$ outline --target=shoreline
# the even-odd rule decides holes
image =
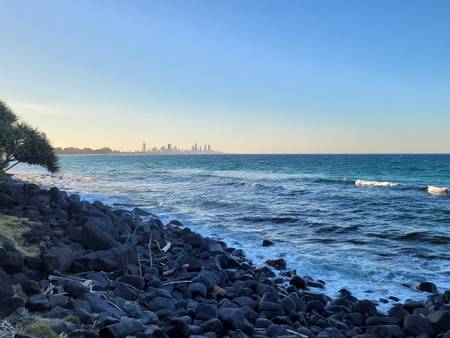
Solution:
[[[4,271],[5,259],[11,285],[18,279],[20,285],[28,283],[16,275],[30,270],[39,272],[38,286],[21,298],[14,294],[0,305],[1,311],[19,310],[24,307],[33,312],[53,315],[57,312],[78,318],[79,324],[76,330],[89,330],[83,336],[120,337],[131,334],[140,337],[181,337],[196,336],[211,337],[264,336],[349,337],[361,335],[365,337],[416,336],[425,333],[432,338],[448,331],[445,321],[450,317],[449,306],[450,292],[431,294],[425,302],[415,301],[393,306],[386,315],[379,312],[372,301],[355,299],[346,289],[335,299],[315,290],[323,283],[298,276],[291,271],[282,271],[277,275],[267,266],[256,266],[246,259],[243,250],[226,247],[224,242],[206,238],[189,230],[176,220],[164,225],[159,218],[137,208],[130,212],[123,209],[113,209],[100,202],[89,203],[55,188],[45,190],[35,185],[11,181],[0,187],[0,215],[9,214],[29,218],[36,223],[30,229],[47,237],[45,248],[38,258],[25,258],[10,247],[0,261]],[[89,301],[96,295],[116,298],[119,315],[110,308],[94,311]],[[50,300],[54,295],[67,297],[67,304],[51,307]],[[78,301],[89,304],[95,319],[77,307]],[[278,268],[285,268],[282,260],[272,260],[269,264]],[[432,283],[423,283],[422,290],[437,291]],[[119,261],[125,254],[133,263]],[[106,272],[109,280],[105,281],[100,271]],[[47,294],[43,293],[50,285],[55,286]],[[114,320],[106,320],[113,313],[117,316]],[[92,290],[100,286],[99,295]],[[131,303],[133,316],[127,310]],[[99,280],[84,277],[95,275]],[[94,284],[87,288],[87,280]],[[93,325],[100,319],[101,326]]]

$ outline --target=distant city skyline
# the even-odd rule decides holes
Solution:
[[[113,149],[109,147],[105,146],[98,148],[87,147],[81,148],[70,146],[72,147],[55,147],[57,154],[121,154],[125,153],[136,154],[187,154],[185,153],[194,154],[192,153],[201,154],[212,154],[223,153],[220,151],[216,150],[209,144],[205,144],[203,147],[198,145],[197,143],[193,144],[190,149],[177,148],[177,146],[170,143],[157,147],[147,147],[147,143],[143,142],[140,150],[131,150],[125,151],[121,150]]]
[[[173,143],[188,149],[198,140],[206,140],[226,153],[421,153],[450,152],[450,1],[325,0],[283,1],[266,0],[230,1],[185,0],[163,1],[62,1],[52,0],[30,1],[3,0],[0,13],[0,37],[3,51],[0,55],[0,95],[23,119],[46,133],[54,145],[62,147],[101,147],[105,144],[122,151],[131,151],[149,136],[153,144]]]

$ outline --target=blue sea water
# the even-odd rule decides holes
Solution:
[[[200,233],[222,239],[232,246],[244,249],[250,258],[259,263],[269,258],[284,257],[290,269],[296,269],[300,275],[325,280],[326,292],[333,296],[341,288],[347,288],[359,297],[377,299],[394,295],[403,299],[424,297],[413,289],[418,282],[425,280],[435,282],[440,290],[450,289],[450,195],[444,189],[438,190],[427,187],[450,188],[450,155],[145,155],[91,156],[61,156],[62,173],[50,176],[35,168],[21,167],[16,170],[17,176],[80,193],[88,200],[100,199],[110,205],[129,208],[138,206],[158,215],[164,220],[178,219]],[[273,247],[261,247],[262,238],[277,242]]]

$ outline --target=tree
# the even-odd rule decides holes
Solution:
[[[45,134],[23,122],[19,122],[15,113],[7,106],[5,102],[0,101],[0,173],[4,173],[20,163],[42,166],[52,173],[59,169],[58,160],[53,148]]]

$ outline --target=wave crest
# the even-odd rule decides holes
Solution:
[[[449,192],[449,188],[433,186],[427,186],[427,192],[431,194],[435,194],[437,195],[444,194],[448,194]]]
[[[361,186],[380,187],[392,187],[397,186],[400,184],[395,182],[381,181],[372,181],[360,180],[356,180],[355,183],[356,186]]]

